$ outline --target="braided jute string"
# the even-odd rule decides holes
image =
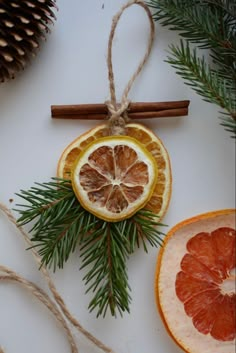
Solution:
[[[43,291],[33,283],[27,280],[13,271],[4,266],[0,266],[0,281],[12,281],[18,283],[33,294],[36,297],[45,305],[60,323],[64,329],[71,347],[71,353],[79,353],[78,349],[74,340],[72,332],[67,323],[65,319],[66,318],[70,324],[86,337],[90,341],[98,348],[107,353],[115,353],[113,350],[104,344],[84,328],[70,312],[67,307],[64,301],[58,292],[45,266],[43,266],[41,262],[41,258],[36,250],[31,246],[33,245],[28,235],[23,228],[17,225],[17,222],[11,211],[4,205],[0,203],[0,209],[7,217],[10,222],[14,224],[20,232],[28,246],[30,247],[37,264],[41,267],[41,271],[53,296],[54,301]],[[4,353],[3,349],[0,346],[0,353]]]
[[[136,78],[139,74],[143,68],[150,54],[152,47],[154,39],[155,28],[154,23],[151,12],[148,7],[143,1],[139,0],[131,0],[123,6],[117,14],[113,17],[112,24],[108,44],[108,54],[107,58],[108,74],[110,93],[110,101],[106,102],[110,116],[109,120],[110,134],[113,135],[121,135],[125,134],[125,125],[128,120],[128,116],[127,112],[130,102],[128,99],[128,95],[131,88]],[[145,11],[148,17],[150,25],[150,33],[146,52],[138,67],[128,82],[124,90],[121,100],[119,105],[116,98],[114,77],[112,59],[112,45],[116,28],[119,20],[124,11],[128,8],[135,4],[141,6]]]

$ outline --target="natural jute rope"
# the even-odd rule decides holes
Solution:
[[[10,281],[19,283],[22,287],[26,289],[38,299],[48,308],[65,330],[67,337],[71,347],[71,352],[76,353],[78,353],[78,350],[72,334],[70,329],[67,324],[67,323],[62,314],[55,304],[47,294],[47,293],[33,283],[20,276],[13,271],[6,267],[0,265],[0,282],[3,281]],[[1,353],[1,349],[0,352]]]
[[[111,135],[121,135],[125,134],[125,125],[128,120],[128,116],[127,112],[130,102],[128,99],[128,95],[131,88],[136,78],[139,74],[143,68],[150,54],[152,47],[154,39],[155,28],[154,23],[151,12],[148,7],[143,1],[137,0],[131,0],[121,8],[119,12],[113,17],[112,24],[108,44],[108,54],[107,58],[108,74],[110,93],[110,101],[106,102],[110,116],[109,120],[110,132]],[[150,26],[150,33],[146,52],[138,67],[128,82],[124,90],[121,100],[119,105],[116,98],[114,77],[112,59],[112,45],[116,28],[119,20],[124,11],[128,8],[135,4],[141,6],[147,14],[149,20]]]
[[[7,217],[9,221],[15,225],[20,232],[28,246],[30,247],[33,255],[38,265],[41,266],[41,271],[46,281],[55,301],[52,301],[47,295],[47,294],[33,284],[33,283],[26,280],[22,277],[18,275],[14,272],[3,266],[0,266],[0,272],[4,273],[4,275],[0,276],[0,280],[10,280],[15,281],[19,283],[28,290],[47,306],[64,328],[71,346],[71,353],[77,353],[78,350],[74,341],[73,336],[70,329],[68,328],[64,318],[65,318],[81,333],[96,346],[102,350],[107,353],[115,353],[112,349],[108,347],[83,328],[81,324],[77,320],[70,312],[67,307],[64,301],[58,292],[45,266],[43,266],[41,262],[41,258],[37,252],[32,246],[33,245],[28,235],[23,228],[17,225],[17,222],[11,211],[4,205],[0,203],[0,209]],[[58,304],[60,311],[58,311],[56,304]],[[38,289],[39,290],[38,297],[36,293]]]

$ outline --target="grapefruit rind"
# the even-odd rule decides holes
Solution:
[[[212,232],[215,228],[228,226],[235,229],[236,213],[236,209],[224,209],[201,214],[185,220],[175,225],[167,234],[164,240],[163,246],[160,250],[158,255],[156,267],[154,288],[156,304],[159,313],[167,332],[177,345],[187,353],[210,353],[214,352],[221,353],[232,353],[235,348],[235,341],[224,342],[213,340],[211,336],[202,334],[197,331],[192,324],[191,318],[186,316],[182,303],[177,299],[173,305],[173,298],[177,298],[175,291],[175,278],[180,269],[179,265],[182,257],[182,253],[176,260],[176,254],[179,250],[178,246],[180,242],[186,244],[186,239],[190,238],[202,230],[206,230],[206,225]],[[185,238],[185,243],[181,240],[172,245],[173,249],[168,263],[165,262],[166,252],[169,251],[171,241],[176,238],[182,230],[181,238]],[[176,317],[180,318],[184,318],[185,321],[181,323],[176,319],[175,323],[170,322],[169,313],[166,308],[171,311],[173,307],[176,312]],[[194,334],[194,342],[191,342],[191,330],[187,331],[186,326],[193,328]],[[173,274],[166,278],[166,273],[163,277],[163,271]],[[180,329],[178,323],[183,326]],[[212,342],[214,342],[214,347],[211,346]],[[182,331],[182,336],[178,333]]]

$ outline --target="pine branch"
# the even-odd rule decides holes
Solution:
[[[129,253],[133,253],[135,251],[136,245],[139,249],[141,243],[145,252],[148,252],[148,244],[152,246],[157,247],[162,245],[162,239],[165,234],[158,229],[159,226],[166,226],[158,221],[158,216],[147,210],[143,209],[136,213],[132,218],[122,222],[117,223],[117,225],[120,229],[120,233],[124,234],[129,243]]]
[[[231,20],[236,20],[236,3],[234,3],[230,0],[205,0],[205,4],[206,3],[210,5],[213,5],[222,9],[228,15],[233,19]],[[198,1],[199,3],[199,0]]]
[[[218,105],[229,113],[231,113],[232,104],[231,99],[232,94],[228,88],[231,84],[228,80],[218,76],[217,74],[210,69],[209,65],[206,64],[204,57],[200,58],[197,56],[197,52],[196,48],[191,51],[188,42],[185,46],[182,40],[179,47],[172,45],[170,47],[170,54],[173,56],[168,56],[166,61],[172,65],[177,70],[176,72],[184,79],[186,84],[190,85],[195,91],[203,97],[205,101],[214,103]]]
[[[232,138],[236,138],[236,121],[230,116],[225,116],[227,117],[222,116],[221,119],[222,120],[221,124],[225,129],[227,131],[231,133],[232,133]]]
[[[37,187],[33,187],[27,191],[21,190],[21,193],[17,195],[27,201],[25,205],[17,204],[19,214],[21,215],[18,220],[18,224],[22,226],[36,219],[36,221],[30,231],[33,235],[31,239],[35,247],[39,248],[39,253],[42,258],[42,263],[49,267],[53,267],[55,272],[56,267],[63,268],[64,263],[68,260],[70,254],[74,252],[79,238],[88,232],[95,222],[95,217],[87,213],[79,204],[73,192],[70,182],[53,177],[53,181],[48,183],[36,183]]]
[[[89,286],[86,292],[92,291],[95,294],[89,305],[90,312],[91,311],[98,307],[97,317],[101,315],[105,316],[108,308],[113,316],[116,316],[117,309],[121,315],[125,311],[129,312],[129,304],[131,300],[129,293],[128,277],[127,272],[126,261],[128,257],[127,240],[118,230],[115,223],[111,223],[103,222],[99,227],[99,228],[87,236],[86,240],[82,246],[82,251],[81,255],[82,261],[82,268],[89,266],[89,270],[83,279],[85,280],[85,284]]]
[[[193,43],[197,43],[200,48],[222,48],[223,51],[229,55],[235,56],[236,52],[236,45],[234,33],[232,29],[235,23],[231,16],[226,14],[228,12],[222,13],[226,7],[217,6],[213,7],[208,5],[208,1],[182,0],[152,0],[148,3],[151,7],[157,9],[153,16],[155,20],[160,22],[164,26],[168,26],[170,30],[175,30],[179,31],[181,36]],[[230,32],[231,34],[226,41],[225,34]],[[224,20],[222,23],[222,16]]]
[[[235,92],[231,87],[231,83],[228,79],[218,75],[216,71],[210,69],[209,65],[206,64],[204,57],[200,59],[197,55],[196,49],[190,50],[189,44],[184,45],[182,40],[180,43],[180,47],[170,46],[170,53],[172,56],[167,58],[167,62],[171,64],[177,71],[176,72],[184,79],[186,84],[192,87],[198,94],[202,96],[205,101],[219,105],[221,108],[225,109],[229,116],[222,121],[222,125],[235,136],[236,132],[236,109]]]
[[[208,102],[214,103],[224,109],[221,125],[228,131],[232,133],[232,137],[236,137],[236,4],[231,0],[217,0],[213,1],[207,0],[150,0],[149,5],[157,11],[154,14],[154,19],[159,21],[163,26],[168,26],[171,30],[175,30],[179,31],[181,36],[186,40],[186,45],[181,41],[180,46],[170,46],[170,53],[173,55],[166,60],[176,69],[178,74],[184,78],[185,83],[189,85]],[[209,56],[212,60],[211,65],[207,64],[204,55],[199,59],[196,48],[192,51],[190,50],[189,43],[194,43],[200,49],[209,49]]]
[[[146,210],[141,210],[136,215],[129,219],[122,221],[113,223],[103,222],[96,230],[86,237],[86,241],[82,245],[82,251],[81,256],[83,260],[82,269],[92,264],[92,266],[84,278],[86,285],[90,284],[87,292],[92,291],[96,293],[89,305],[91,311],[98,307],[97,316],[101,315],[105,316],[109,306],[112,315],[116,317],[116,309],[122,316],[122,312],[129,311],[129,305],[131,298],[129,294],[129,289],[126,262],[130,254],[134,252],[136,246],[139,247],[141,242],[144,250],[148,251],[147,243],[156,247],[162,245],[163,232],[160,231],[155,227],[164,225],[158,222],[158,217],[151,212]]]
[[[117,316],[117,310],[121,315],[125,311],[129,312],[129,305],[131,301],[126,262],[130,254],[134,252],[136,246],[142,243],[145,251],[148,249],[148,245],[155,246],[161,245],[164,233],[158,230],[157,226],[163,226],[152,212],[143,209],[131,218],[118,222],[106,222],[98,218],[82,208],[74,194],[70,180],[54,178],[49,183],[38,183],[27,191],[23,190],[18,194],[27,204],[17,204],[19,215],[18,224],[22,226],[34,221],[31,230],[33,246],[37,248],[42,259],[42,263],[55,271],[57,267],[62,268],[70,255],[78,248],[82,262],[81,268],[88,269],[84,279],[87,288],[86,293],[91,291],[94,295],[89,305],[90,311],[97,309],[97,316],[106,315],[108,308],[113,316]]]

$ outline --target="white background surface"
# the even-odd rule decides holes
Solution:
[[[9,201],[12,197],[16,203],[17,199],[14,193],[32,186],[35,181],[42,182],[55,175],[58,158],[64,147],[80,134],[97,122],[73,121],[53,121],[50,117],[50,104],[90,103],[103,102],[109,97],[106,62],[107,44],[112,17],[124,2],[105,0],[59,0],[58,18],[47,41],[29,67],[13,81],[0,85],[0,201],[9,207],[14,207]],[[134,101],[157,101],[191,99],[189,116],[169,119],[158,119],[146,122],[162,139],[170,155],[173,173],[173,193],[169,209],[164,221],[170,228],[183,219],[212,210],[235,207],[234,179],[235,175],[234,154],[234,142],[220,125],[217,116],[217,107],[206,103],[186,86],[170,65],[164,62],[169,44],[178,42],[178,35],[156,25],[156,39],[150,59],[131,90],[130,99]],[[109,317],[96,319],[95,313],[89,314],[87,308],[90,298],[86,294],[79,266],[78,254],[73,254],[64,269],[52,275],[58,289],[70,309],[84,327],[118,353],[177,353],[182,352],[167,335],[156,309],[153,286],[157,249],[149,249],[148,255],[139,249],[128,261],[129,280],[132,290],[131,313],[116,319]],[[67,340],[54,319],[42,305],[22,289],[13,284],[0,283],[0,343],[8,353],[35,353],[70,352]],[[133,6],[122,16],[114,42],[114,67],[118,99],[145,50],[149,29],[146,14],[137,6]],[[0,215],[0,264],[11,267],[46,290],[45,284],[29,252],[25,251],[25,245],[15,228],[8,224],[6,218]],[[100,352],[83,338],[77,336],[81,353],[95,353]]]

